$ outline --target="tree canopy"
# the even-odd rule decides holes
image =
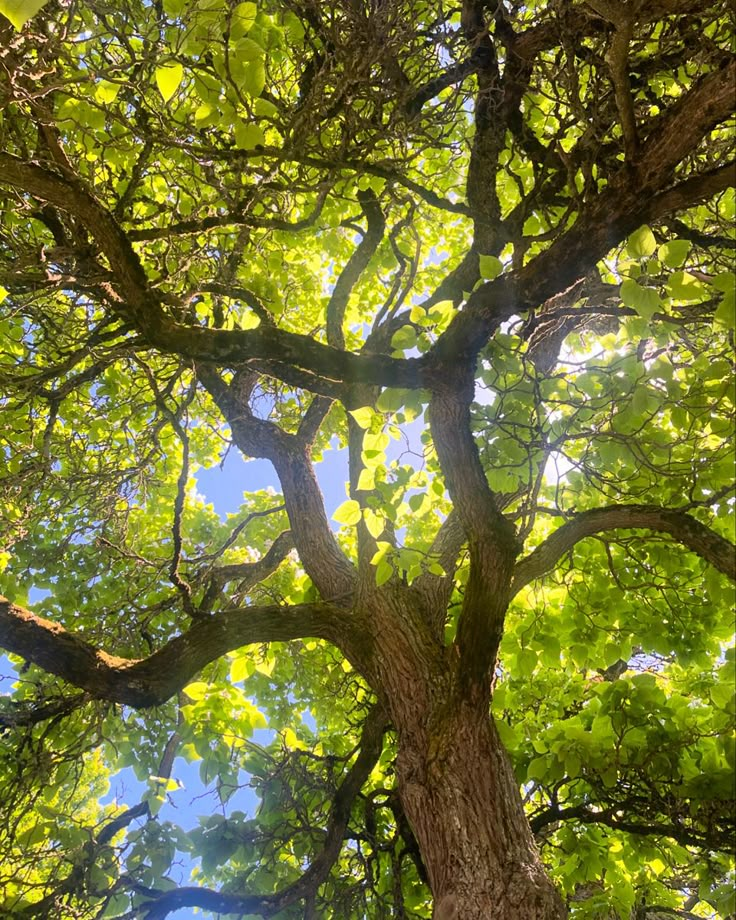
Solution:
[[[729,3],[698,0],[344,0],[119,0],[0,0],[0,646],[7,654],[0,706],[0,914],[16,918],[164,918],[183,906],[227,917],[659,920],[733,915],[734,769],[733,533],[734,283],[733,25]],[[177,780],[185,763],[197,765],[204,790],[194,827],[161,806],[186,800]],[[237,511],[220,514],[198,486],[197,474],[226,462]],[[328,516],[319,462],[340,449],[345,457],[345,500]],[[238,456],[271,462],[279,489],[255,489]],[[146,786],[139,801],[111,794],[126,767]],[[244,788],[257,794],[258,809],[242,810]]]

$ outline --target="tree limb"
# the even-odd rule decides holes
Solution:
[[[329,300],[326,313],[326,327],[328,344],[336,348],[344,348],[345,344],[343,328],[345,313],[352,290],[380,244],[385,230],[385,219],[373,191],[358,192],[358,197],[367,221],[367,230],[338,277]]]
[[[354,800],[367,780],[383,750],[383,735],[387,725],[386,715],[380,706],[374,706],[365,718],[361,736],[359,753],[336,792],[332,804],[325,832],[325,841],[322,849],[299,879],[279,892],[261,895],[243,895],[219,892],[209,889],[193,887],[183,887],[159,894],[151,904],[144,907],[146,920],[163,920],[170,912],[185,907],[198,907],[230,914],[253,914],[265,917],[271,917],[297,901],[312,895],[327,878],[340,853],[348,824]]]
[[[632,504],[594,509],[575,515],[573,519],[556,530],[531,553],[516,564],[512,592],[517,593],[521,588],[552,570],[561,558],[581,540],[594,534],[619,529],[643,529],[667,534],[707,561],[729,578],[736,581],[736,547],[727,540],[686,512],[664,508],[656,505]]]
[[[350,593],[354,587],[355,570],[338,545],[326,516],[322,494],[309,455],[311,444],[305,443],[303,439],[285,432],[273,423],[254,416],[248,403],[250,391],[239,387],[241,381],[254,381],[254,377],[244,372],[235,375],[231,384],[227,384],[213,368],[203,365],[198,368],[199,378],[230,425],[235,443],[246,456],[267,459],[273,464],[280,482],[295,546],[306,571],[324,598],[334,599]]]
[[[29,661],[89,693],[94,698],[108,700],[137,708],[145,708],[162,704],[184,687],[199,670],[224,654],[244,645],[301,638],[322,638],[337,646],[350,658],[353,631],[343,609],[328,603],[303,604],[290,606],[274,605],[227,609],[205,620],[199,620],[186,632],[174,638],[146,659],[128,659],[106,653],[57,623],[40,617],[0,595],[0,647]]]
[[[623,238],[648,219],[653,209],[652,200],[661,195],[657,214],[683,207],[702,198],[710,180],[721,190],[726,179],[722,168],[684,180],[678,194],[668,188],[673,170],[712,129],[729,117],[733,110],[733,85],[736,80],[736,63],[731,58],[724,66],[707,74],[663,114],[640,149],[634,164],[627,164],[614,176],[607,188],[585,206],[572,227],[522,269],[483,284],[469,297],[465,306],[454,318],[448,328],[422,360],[428,365],[446,366],[460,355],[477,354],[500,324],[515,314],[524,313],[578,282]]]
[[[436,384],[429,407],[430,424],[434,443],[454,508],[468,541],[470,569],[457,632],[456,643],[460,652],[460,673],[462,680],[470,685],[482,685],[494,661],[502,635],[511,573],[517,552],[516,534],[513,526],[499,511],[482,466],[471,427],[470,406],[474,394],[472,368],[459,364],[453,379]]]

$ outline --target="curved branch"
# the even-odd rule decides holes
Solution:
[[[145,659],[128,659],[106,653],[57,623],[43,618],[0,595],[0,647],[29,661],[89,693],[94,698],[108,700],[137,708],[144,708],[162,704],[184,687],[199,670],[224,654],[244,645],[301,638],[322,638],[340,648],[351,660],[352,629],[343,609],[328,603],[303,604],[290,606],[273,605],[225,610],[210,618],[198,621],[190,630],[176,637]]]
[[[13,701],[6,697],[3,698],[3,708],[0,712],[0,735],[6,730],[35,725],[43,721],[62,715],[66,716],[88,702],[89,698],[85,693],[77,693],[71,696],[64,696],[53,698],[37,705],[29,705]]]
[[[435,448],[458,519],[468,541],[470,569],[455,641],[459,649],[462,681],[469,686],[486,682],[488,670],[493,665],[501,639],[513,565],[518,549],[514,527],[499,511],[482,466],[471,427],[470,406],[474,394],[472,369],[467,363],[458,365],[453,378],[435,384],[429,408],[429,418]]]
[[[306,571],[323,597],[332,600],[353,592],[355,569],[340,548],[327,520],[323,498],[310,458],[311,445],[279,428],[274,423],[255,417],[251,411],[248,401],[255,377],[245,372],[236,374],[231,384],[227,384],[218,373],[209,367],[202,365],[198,367],[199,379],[210,394],[230,426],[235,443],[246,456],[267,459],[273,464],[280,482],[295,546]]]
[[[204,596],[196,612],[200,615],[206,615],[211,611],[215,601],[223,588],[228,582],[237,581],[237,600],[241,600],[250,588],[262,581],[276,570],[294,547],[294,540],[290,531],[285,531],[276,538],[269,549],[259,560],[249,563],[238,563],[211,567],[205,577],[206,588]]]
[[[221,587],[228,582],[236,580],[239,582],[238,589],[242,591],[260,582],[275,571],[288,554],[294,547],[294,540],[290,531],[283,531],[273,542],[270,548],[259,560],[249,563],[239,563],[217,566],[208,573],[211,581]]]
[[[442,638],[448,605],[454,588],[454,577],[461,550],[466,541],[465,533],[458,517],[457,512],[454,508],[442,523],[427,554],[429,559],[438,562],[446,574],[439,576],[426,571],[413,582],[411,589],[419,595],[432,620],[437,636]]]
[[[198,907],[229,914],[254,914],[269,918],[297,901],[314,894],[319,886],[325,881],[340,852],[355,798],[367,780],[383,750],[383,736],[388,721],[380,706],[374,706],[367,716],[362,729],[359,753],[336,792],[333,801],[326,829],[324,846],[300,878],[280,892],[264,895],[242,895],[218,892],[210,889],[191,887],[184,887],[159,894],[153,902],[144,906],[146,920],[163,920],[170,912],[185,907]]]
[[[690,177],[650,199],[643,216],[646,220],[652,221],[672,212],[689,208],[701,201],[710,198],[736,184],[736,161],[732,161],[704,172]],[[733,247],[733,241],[720,239],[720,244]],[[678,232],[683,228],[678,227]]]
[[[553,569],[561,558],[581,540],[594,534],[619,529],[644,529],[667,534],[707,561],[729,578],[736,581],[736,547],[727,540],[686,512],[665,508],[655,505],[632,504],[599,508],[577,514],[574,518],[556,530],[531,553],[517,563],[512,588],[515,593],[535,579],[539,578]]]
[[[736,63],[732,59],[719,69],[710,72],[663,114],[642,146],[634,163],[623,167],[600,194],[585,205],[572,227],[520,271],[502,275],[478,288],[422,361],[430,378],[432,365],[441,367],[457,360],[458,355],[477,354],[500,324],[515,314],[523,313],[565,290],[589,273],[598,261],[628,234],[654,215],[685,207],[707,196],[709,187],[719,191],[729,182],[729,165],[687,179],[673,188],[669,188],[673,170],[707,134],[730,116],[734,109],[732,88],[736,75]]]
[[[585,805],[577,805],[566,808],[557,806],[551,807],[530,819],[531,831],[536,835],[549,825],[568,820],[578,821],[584,824],[601,824],[610,828],[639,836],[669,837],[684,846],[706,847],[717,852],[731,852],[734,844],[734,833],[728,828],[710,827],[703,831],[688,827],[683,823],[659,821],[639,822],[621,818],[622,809],[618,807],[595,811]]]
[[[385,219],[374,193],[370,189],[357,194],[367,221],[367,230],[338,277],[328,303],[326,314],[326,330],[329,345],[338,348],[344,348],[345,342],[343,328],[345,313],[352,290],[369,263],[381,242],[385,229]]]
[[[273,375],[279,377],[279,368],[287,368],[308,371],[315,375],[315,391],[319,391],[319,379],[332,383],[325,395],[334,396],[334,382],[364,382],[376,385],[415,388],[421,387],[418,359],[397,359],[378,354],[355,354],[318,342],[311,336],[288,332],[266,324],[250,330],[224,330],[174,322],[162,309],[160,294],[149,284],[145,271],[127,235],[111,214],[83,185],[80,180],[22,160],[10,154],[0,152],[0,183],[10,185],[73,214],[88,230],[106,256],[113,271],[115,286],[107,285],[107,293],[117,314],[134,324],[149,344],[166,353],[177,353],[192,360],[213,362],[219,366],[231,366],[249,360],[265,360],[273,363]]]
[[[443,90],[455,84],[460,85],[469,76],[485,66],[486,61],[483,48],[478,46],[469,57],[450,66],[441,73],[418,88],[405,104],[404,109],[409,118],[413,118],[420,114],[424,104],[432,100]]]

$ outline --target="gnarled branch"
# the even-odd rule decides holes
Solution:
[[[224,654],[244,645],[301,638],[322,638],[336,645],[349,657],[353,631],[343,609],[328,603],[303,604],[290,606],[273,605],[227,609],[205,620],[200,620],[188,631],[172,639],[146,659],[128,659],[106,653],[57,623],[38,616],[31,611],[0,596],[0,648],[18,655],[89,693],[93,698],[104,699],[138,708],[146,708],[164,703],[185,686],[198,671]]]

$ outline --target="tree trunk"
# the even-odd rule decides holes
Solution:
[[[468,691],[467,684],[458,680],[457,649],[430,642],[416,606],[409,610],[396,594],[387,605],[372,611],[381,641],[374,662],[373,685],[378,688],[398,734],[397,780],[402,806],[419,845],[435,903],[434,920],[562,920],[568,912],[544,871],[524,810],[517,781],[490,715],[489,686]]]
[[[399,788],[403,806],[419,844],[435,901],[434,920],[557,920],[568,914],[542,867],[523,807],[519,789],[507,756],[489,715],[466,703],[431,727],[424,752],[401,746],[398,765]]]

